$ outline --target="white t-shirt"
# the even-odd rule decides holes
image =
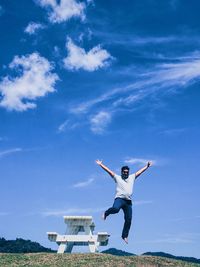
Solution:
[[[118,198],[123,198],[129,200],[131,200],[131,198],[133,191],[133,187],[135,179],[136,178],[135,173],[130,175],[129,176],[126,180],[125,178],[125,180],[121,178],[122,177],[116,174],[115,174],[113,178],[116,183],[116,193],[115,198],[120,197]]]

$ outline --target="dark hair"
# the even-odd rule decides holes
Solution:
[[[121,169],[122,173],[124,170],[128,170],[129,172],[129,167],[127,166],[123,166]]]

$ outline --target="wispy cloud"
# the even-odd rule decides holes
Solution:
[[[86,71],[90,71],[91,72],[108,65],[109,61],[112,57],[111,56],[106,50],[101,48],[100,45],[97,46],[86,52],[85,49],[78,46],[69,38],[67,40],[66,47],[68,51],[68,55],[64,60],[64,65],[66,69],[73,70],[77,70],[82,69]]]
[[[78,127],[79,125],[78,123],[74,123],[72,122],[68,119],[66,120],[61,124],[59,126],[57,131],[59,132],[57,133],[61,133],[66,131],[67,130],[72,130]]]
[[[92,132],[96,134],[100,134],[104,133],[105,130],[107,125],[110,123],[112,115],[110,115],[112,114],[106,111],[101,111],[91,117],[90,121],[91,127]]]
[[[122,106],[129,106],[130,104],[133,105],[133,104],[138,102],[141,98],[142,101],[143,97],[143,93],[142,92],[138,92],[138,94],[132,95],[131,94],[127,96],[123,97],[119,97],[115,102],[114,100],[112,105],[113,107],[114,108]]]
[[[165,237],[167,238],[163,238],[152,240],[147,240],[142,243],[163,243],[176,244],[187,243],[185,244],[189,243],[193,243],[194,242],[190,239],[183,238],[177,237]]]
[[[167,63],[156,65],[152,67],[148,70],[144,70],[143,74],[139,74],[136,76],[134,76],[135,81],[125,86],[120,87],[109,90],[101,95],[90,100],[81,103],[77,105],[70,108],[70,112],[74,115],[84,113],[94,113],[94,109],[98,104],[98,109],[105,110],[105,106],[109,106],[109,113],[112,114],[107,123],[107,125],[111,122],[111,118],[113,118],[115,113],[126,110],[128,111],[133,109],[137,109],[137,104],[142,105],[147,98],[153,100],[157,96],[160,98],[165,96],[170,95],[174,96],[178,91],[185,89],[192,84],[196,82],[200,79],[200,58],[193,54],[186,57],[177,59],[171,63]]]
[[[178,39],[177,38],[176,36],[165,36],[155,37],[149,36],[147,37],[133,36],[128,37],[127,35],[127,37],[132,44],[135,43],[133,44],[138,45],[155,44],[160,44],[173,42]],[[121,42],[126,42],[126,40],[121,40]]]
[[[154,66],[151,70],[145,70],[143,75],[138,75],[138,80],[126,86],[121,87],[112,89],[107,93],[103,94],[98,97],[94,99],[81,104],[76,107],[76,109],[71,109],[72,112],[75,112],[87,110],[97,104],[106,102],[111,99],[113,99],[114,106],[121,94],[126,97],[126,93],[131,93],[130,98],[131,96],[134,103],[137,99],[143,99],[147,96],[153,94],[164,91],[166,93],[167,88],[169,93],[171,89],[177,90],[181,88],[185,88],[200,78],[200,59],[196,59],[196,57],[188,59],[182,59],[179,61],[174,63],[162,64]],[[131,97],[128,102],[132,104]]]
[[[80,42],[84,42],[83,41],[85,38],[90,41],[92,37],[93,33],[90,28],[85,29],[83,32],[82,31],[78,37],[78,41]]]
[[[10,155],[13,154],[20,152],[26,153],[28,152],[32,152],[44,150],[49,148],[49,146],[40,146],[40,147],[24,148],[13,148],[1,151],[0,152],[0,158],[2,158]]]
[[[100,207],[96,208],[71,208],[60,210],[56,210],[44,211],[40,213],[41,215],[46,217],[51,216],[59,216],[70,215],[77,214],[75,215],[82,214],[86,215],[90,214],[102,212],[102,211],[107,209],[107,207]]]
[[[34,22],[30,22],[25,29],[24,32],[30,35],[32,35],[39,31],[40,29],[44,29],[45,27],[43,24]]]
[[[147,240],[141,242],[143,243],[162,243],[177,244],[181,244],[194,243],[199,242],[200,233],[182,233],[174,235],[172,234],[167,234],[160,238],[155,239],[151,240]]]
[[[160,134],[162,134],[168,136],[177,136],[183,133],[188,129],[185,128],[175,128],[171,129],[167,129],[160,132]]]
[[[49,210],[40,212],[41,215],[46,217],[51,216],[56,216],[73,215],[77,215],[81,214],[88,215],[96,213],[99,213],[108,209],[108,207],[98,207],[96,208],[72,208],[53,210]],[[134,205],[142,205],[151,204],[154,202],[150,201],[140,200],[142,201],[136,201],[135,200]]]
[[[187,217],[177,218],[172,219],[169,221],[176,222],[184,222],[194,220],[199,220],[200,219],[200,215],[196,215],[196,216]]]
[[[2,151],[0,151],[0,158],[2,158],[9,155],[19,152],[22,152],[23,151],[22,148],[11,148],[13,149],[9,149]]]
[[[172,44],[173,45],[180,46],[194,44],[194,42],[198,45],[200,41],[199,39],[199,35],[192,34],[190,35],[186,34],[186,35],[182,34],[176,35],[163,35],[158,36],[152,35],[138,35],[134,34],[131,32],[122,33],[114,32],[110,32],[94,30],[94,35],[104,40],[104,44],[108,45],[121,46],[131,49],[134,49],[140,47],[148,47],[153,45],[158,46],[156,45],[168,46]],[[178,7],[178,3],[174,5],[173,6],[173,2],[177,2],[180,0],[172,0],[172,5],[170,5],[172,9]],[[112,36],[112,38],[109,37]]]
[[[187,60],[181,60],[180,62],[168,63],[163,64],[156,67],[154,71],[144,74],[145,77],[146,75],[149,79],[149,84],[162,84],[164,88],[178,85],[176,86],[186,86],[192,82],[200,78],[200,59],[199,59],[193,58],[195,59]]]
[[[35,108],[36,104],[32,101],[36,99],[36,98],[44,96],[49,93],[55,91],[54,86],[58,78],[57,74],[51,72],[53,68],[53,66],[46,58],[42,57],[37,53],[32,54],[27,56],[18,57],[20,56],[15,56],[12,62],[10,63],[9,68],[17,71],[18,75],[14,78],[9,76],[4,77],[0,85],[0,93],[2,96],[0,106],[5,108],[9,110],[22,111],[29,109]]]
[[[88,180],[81,182],[76,183],[72,186],[75,188],[81,188],[89,186],[92,182],[93,184],[94,178],[89,178]]]
[[[118,45],[129,47],[145,46],[150,45],[168,45],[171,43],[176,43],[191,42],[191,38],[188,38],[188,36],[178,36],[174,35],[162,36],[145,36],[135,35],[131,33],[125,33],[109,32],[97,31],[97,30],[93,32],[95,35],[100,37],[103,39],[106,44],[115,45],[120,46]],[[112,38],[109,37],[112,36]]]
[[[157,161],[155,160],[144,158],[128,158],[124,160],[124,163],[127,164],[131,164],[135,165],[134,164],[142,166],[142,165],[146,165],[148,161],[152,161],[154,166],[155,165],[157,164]]]
[[[143,205],[153,204],[153,201],[151,200],[139,200],[137,201],[138,200],[134,201],[134,206],[138,206]]]
[[[70,108],[70,113],[75,114],[87,113],[88,112],[94,107],[97,105],[101,106],[102,105],[103,106],[109,102],[110,110],[114,111],[121,106],[129,104],[129,106],[133,104],[133,102],[137,103],[137,100],[141,100],[145,98],[149,92],[150,95],[152,90],[148,90],[150,91],[145,90],[148,82],[146,78],[146,80],[142,77],[140,81],[136,81],[126,86],[120,87],[115,88],[110,90],[107,90],[107,92],[92,99],[81,103],[75,106],[71,107]],[[129,101],[128,99],[128,102],[126,98],[128,93]],[[125,97],[125,100],[121,99]]]
[[[58,128],[58,132],[62,132],[65,131],[65,130],[69,123],[69,120],[68,119],[66,120],[61,124],[60,124]]]
[[[75,0],[60,0],[58,4],[58,1],[56,0],[35,0],[40,6],[46,8],[48,11],[48,17],[50,22],[55,23],[61,23],[69,20],[74,17],[79,18],[82,20],[86,19],[85,18],[85,10],[86,6],[83,2],[79,2]]]

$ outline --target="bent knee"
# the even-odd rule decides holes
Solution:
[[[118,213],[120,209],[118,208],[113,207],[113,212]]]

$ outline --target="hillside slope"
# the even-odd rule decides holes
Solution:
[[[200,264],[200,259],[199,259],[192,257],[176,256],[172,255],[168,253],[160,252],[147,252],[141,255],[146,256],[156,256],[168,258],[179,260],[195,263],[196,263]]]
[[[16,240],[7,240],[4,238],[0,238],[0,253],[26,253],[31,252],[35,253],[40,252],[54,252],[54,251],[48,248],[46,248],[42,246],[37,242],[34,242],[30,240],[25,240],[21,238],[16,238]]]
[[[36,267],[79,267],[79,266],[95,267],[148,267],[200,267],[200,264],[190,263],[167,258],[152,256],[126,256],[122,257],[105,254],[98,253],[94,254],[64,254],[44,253],[18,254],[0,253],[0,266],[5,267],[33,266]]]

